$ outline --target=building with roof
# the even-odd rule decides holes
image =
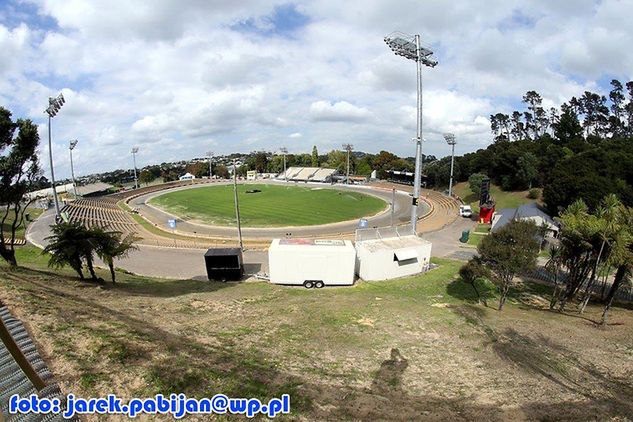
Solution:
[[[536,225],[540,227],[544,225],[547,227],[546,237],[557,237],[560,229],[559,225],[540,207],[535,203],[529,203],[516,208],[506,208],[495,211],[492,220],[491,232],[495,232],[514,220],[529,220],[534,221]]]

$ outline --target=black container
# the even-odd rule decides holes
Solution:
[[[234,280],[240,280],[244,274],[243,257],[242,252],[240,248],[214,248],[208,250],[205,254],[205,262],[208,278],[211,280],[219,280],[223,281]]]

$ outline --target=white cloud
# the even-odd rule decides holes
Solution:
[[[527,90],[538,90],[547,106],[556,105],[586,90],[597,90],[609,78],[633,79],[632,0],[533,1],[492,0],[484,7],[469,0],[456,0],[450,3],[403,0],[397,4],[376,0],[360,2],[295,1],[296,10],[307,16],[307,23],[286,36],[275,33],[271,13],[281,0],[212,1],[194,0],[185,4],[169,0],[138,1],[114,0],[31,0],[39,15],[27,20],[20,12],[6,16],[0,28],[0,101],[17,115],[44,124],[47,98],[63,91],[68,102],[53,121],[53,148],[60,178],[69,174],[67,140],[79,138],[75,167],[81,173],[130,166],[130,146],[140,144],[139,164],[200,156],[212,145],[216,154],[257,149],[279,149],[284,139],[292,139],[293,151],[309,151],[313,144],[325,151],[350,141],[356,149],[374,153],[384,148],[403,155],[413,155],[411,140],[416,130],[415,63],[391,54],[382,37],[395,30],[422,34],[422,39],[434,49],[440,65],[423,69],[425,152],[437,155],[447,154],[442,132],[455,132],[461,153],[490,143],[489,114],[514,110]],[[253,27],[239,32],[234,25],[248,23]],[[23,3],[12,0],[18,10]]]
[[[313,120],[318,121],[331,121],[335,122],[342,121],[361,121],[370,117],[370,113],[366,108],[355,106],[346,101],[340,101],[332,103],[328,101],[321,100],[312,103],[310,106],[310,113]]]

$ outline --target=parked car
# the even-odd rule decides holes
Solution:
[[[459,209],[459,215],[466,218],[470,218],[472,215],[472,210],[470,205],[461,205]]]

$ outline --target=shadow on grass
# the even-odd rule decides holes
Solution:
[[[485,309],[471,305],[464,305],[451,308],[453,312],[478,329],[485,335],[485,344],[489,346],[499,359],[528,374],[545,379],[568,391],[591,401],[606,414],[624,414],[633,411],[633,404],[630,399],[633,394],[633,385],[630,379],[605,373],[581,356],[550,338],[540,334],[532,335],[524,334],[513,328],[506,328],[500,331],[496,330],[485,323],[484,318],[486,313]],[[543,411],[548,408],[540,409],[534,404],[528,406],[529,413]],[[574,414],[583,419],[587,419],[588,415],[584,416],[575,410]],[[547,416],[558,420],[562,415],[551,415]],[[575,419],[571,415],[563,415],[565,419]]]
[[[457,278],[447,285],[447,294],[457,299],[470,303],[481,303],[489,305],[496,297],[496,288],[490,283],[480,279],[476,280],[475,287],[480,294],[480,298],[478,297],[476,292],[472,285],[464,281],[460,278]]]
[[[77,277],[72,275],[61,275],[51,270],[35,269],[23,267],[19,267],[11,271],[17,275],[21,273],[28,275],[33,275],[39,278],[48,277],[77,283],[77,287],[97,287],[107,290],[113,290],[125,294],[136,296],[159,297],[165,298],[191,294],[192,293],[212,292],[227,288],[234,287],[239,282],[228,282],[212,281],[208,280],[206,275],[195,279],[182,280],[168,279],[154,279],[128,274],[125,275],[117,274],[117,281],[114,285],[108,276],[101,282],[96,282],[88,278],[81,280]]]

